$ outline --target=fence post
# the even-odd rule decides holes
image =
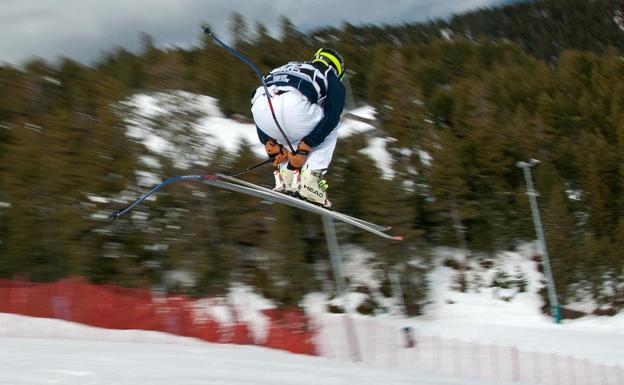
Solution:
[[[378,325],[375,321],[375,323],[373,323],[373,331],[372,336],[373,334],[372,353],[372,363],[374,364],[376,361],[377,346],[378,340]]]
[[[455,373],[455,375],[460,376],[461,376],[461,361],[459,345],[459,339],[455,338],[452,343],[452,347],[453,365]]]
[[[538,355],[538,353],[534,350],[532,351],[533,369],[533,377],[536,383],[540,383],[542,381],[541,368],[540,361]]]
[[[473,367],[473,373],[475,378],[480,379],[481,377],[481,364],[480,366],[481,359],[480,350],[480,346],[477,342],[473,341],[472,343]]]
[[[395,334],[395,329],[394,327],[389,330],[391,331],[389,335],[386,339],[386,343],[388,344],[389,350],[388,359],[389,357],[389,367],[394,367],[398,366],[398,348],[400,345],[395,344],[395,338],[394,340]]]
[[[602,382],[604,385],[607,385],[608,383],[608,379],[606,371],[606,369],[605,365],[600,365],[600,369]]]
[[[619,365],[618,364],[615,368],[617,383],[622,384],[624,384],[624,375],[622,369],[623,368]]]
[[[511,358],[512,380],[513,382],[517,382],[520,381],[519,357],[518,349],[515,345],[510,348]]]
[[[418,343],[416,342],[412,348],[411,351],[411,368],[414,369],[418,366],[417,363],[418,354],[417,349],[419,349]],[[418,341],[418,338],[417,340],[415,336],[415,341]]]
[[[500,379],[500,370],[498,358],[497,346],[495,345],[490,345],[490,357],[492,362],[491,365],[492,370],[495,381]]]
[[[570,383],[572,385],[576,385],[575,369],[574,358],[575,357],[569,356],[568,355],[568,360],[569,378],[568,383]]]
[[[363,341],[364,349],[363,349],[361,358],[363,362],[369,360],[372,358],[371,350],[371,346],[373,346],[375,337],[373,325],[373,321],[371,318],[367,318],[365,323],[366,331],[366,337]],[[372,363],[374,363],[374,358],[372,359]]]
[[[590,361],[587,359],[585,359],[584,362],[584,372],[585,370],[586,383],[591,384],[592,382],[592,373]]]
[[[560,378],[558,368],[558,362],[554,353],[551,353],[550,356],[551,366],[553,378],[553,382],[555,385],[559,385],[560,383]]]
[[[440,355],[441,355],[440,337],[439,336],[435,336],[432,340],[434,344],[433,349],[434,347],[434,356],[432,361],[433,367],[432,369],[434,373],[438,373],[441,359]]]

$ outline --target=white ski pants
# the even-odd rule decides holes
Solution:
[[[295,149],[301,140],[310,133],[323,117],[323,110],[319,105],[312,103],[296,89],[292,87],[278,87],[272,86],[267,88],[271,96],[271,100],[277,120]],[[256,91],[252,99],[252,115],[257,126],[266,134],[288,148],[286,141],[275,123],[265,94],[264,87],[260,86]],[[335,128],[320,145],[312,149],[302,169],[309,169],[314,170],[327,169],[331,161],[337,142],[337,128]],[[285,167],[288,162],[284,162],[279,168]],[[277,92],[278,90],[284,93]]]

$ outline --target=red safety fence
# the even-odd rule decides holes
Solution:
[[[30,316],[60,319],[108,329],[134,329],[165,332],[182,336],[193,337],[212,342],[263,346],[301,354],[317,355],[317,350],[314,342],[315,332],[309,319],[300,310],[284,310],[272,309],[261,311],[268,321],[262,339],[252,333],[253,327],[239,317],[239,309],[232,306],[228,308],[231,322],[221,322],[206,315],[205,308],[199,317],[197,310],[199,301],[185,296],[164,296],[145,289],[124,288],[112,285],[94,285],[79,279],[68,279],[53,283],[35,283],[17,280],[0,280],[0,312],[19,314]],[[204,301],[201,306],[206,306]]]

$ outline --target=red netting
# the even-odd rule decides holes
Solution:
[[[79,279],[69,279],[53,283],[34,283],[17,280],[0,280],[0,312],[20,314],[31,316],[61,319],[103,328],[118,329],[135,329],[159,331],[185,336],[198,338],[212,342],[242,344],[255,344],[302,354],[316,355],[317,351],[313,341],[315,333],[308,318],[299,310],[266,310],[263,314],[270,319],[265,341],[257,341],[252,332],[253,328],[236,317],[237,312],[232,310],[233,322],[221,323],[203,313],[199,316],[194,310],[197,302],[187,297],[154,295],[150,290],[124,288],[111,285],[93,285]]]

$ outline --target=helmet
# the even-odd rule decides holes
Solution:
[[[334,50],[325,48],[320,48],[315,54],[313,58],[312,63],[316,62],[320,62],[324,64],[329,67],[330,65],[334,68],[339,79],[342,80],[344,76],[345,72],[345,67],[343,58],[339,53]]]

